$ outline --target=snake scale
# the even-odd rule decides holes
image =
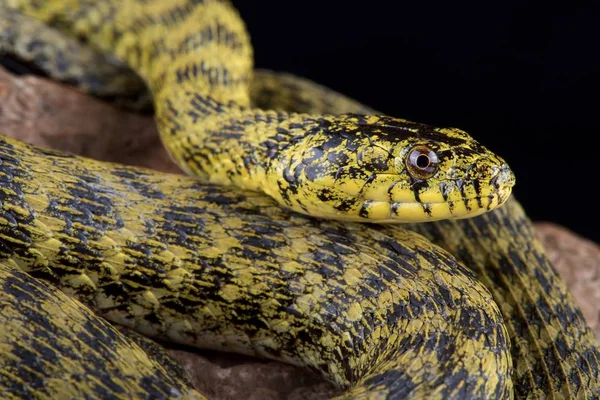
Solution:
[[[0,332],[0,389],[4,397],[167,398],[203,398],[184,382],[172,376],[138,346],[95,315],[153,337],[190,345],[269,357],[311,368],[341,387],[340,398],[600,398],[597,343],[565,285],[548,260],[523,209],[509,193],[514,177],[503,161],[459,129],[438,128],[381,115],[323,87],[286,75],[252,72],[252,49],[242,20],[227,1],[174,0],[170,1],[0,0],[0,49],[33,61],[52,76],[102,97],[142,107],[151,96],[161,137],[172,157],[192,177],[168,175],[128,166],[109,164],[28,145],[10,138],[0,138],[0,266],[0,317],[6,329]],[[406,224],[368,224],[364,222],[410,222]],[[143,81],[118,61],[123,59]]]

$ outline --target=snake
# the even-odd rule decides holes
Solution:
[[[228,1],[55,1],[2,0],[0,4],[2,52],[15,52],[83,90],[125,100],[139,107],[151,99],[161,138],[171,157],[189,176],[170,175],[124,165],[111,164],[33,146],[4,136],[0,140],[2,206],[0,246],[3,323],[0,383],[5,398],[83,397],[88,398],[125,397],[204,398],[97,315],[150,337],[194,346],[273,358],[312,369],[337,385],[340,398],[599,398],[598,346],[573,298],[547,258],[522,207],[510,193],[515,179],[505,162],[459,129],[434,127],[380,114],[321,86],[290,76],[264,72],[253,75],[252,49],[242,20]]]

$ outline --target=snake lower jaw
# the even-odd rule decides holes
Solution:
[[[446,219],[454,219],[456,220],[472,218],[483,214],[498,208],[502,206],[509,198],[512,192],[512,188],[510,188],[497,191],[487,196],[478,196],[461,201],[454,202],[454,209],[452,215],[446,217]]]
[[[387,200],[356,200],[350,209],[336,210],[341,205],[334,205],[325,203],[319,204],[313,204],[309,206],[309,212],[313,214],[319,212],[322,218],[351,222],[356,222],[378,224],[389,224],[431,222],[447,219],[464,219],[473,217],[483,214],[501,206],[509,197],[511,193],[510,188],[506,190],[496,191],[490,194],[440,202],[391,202]]]
[[[383,215],[378,219],[376,213],[373,213],[372,221],[367,222],[384,223],[404,223],[427,222],[439,221],[446,219],[465,219],[475,217],[493,210],[503,205],[510,196],[512,191],[510,187],[509,188],[496,191],[488,195],[475,196],[456,200],[450,200],[443,202],[430,202],[391,203],[389,209],[388,216]]]

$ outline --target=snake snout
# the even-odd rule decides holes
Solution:
[[[504,163],[497,174],[493,177],[491,181],[491,185],[495,187],[498,192],[498,203],[503,204],[508,198],[512,192],[512,188],[515,184],[516,180],[515,176],[513,172],[506,163]]]
[[[514,174],[508,165],[505,162],[498,170],[497,174],[491,180],[492,184],[498,188],[504,187],[507,188],[511,188],[516,184],[516,179]]]
[[[508,165],[504,162],[494,169],[494,173],[489,181],[490,187],[493,193],[494,191],[498,199],[498,206],[502,204],[507,200],[510,195],[512,191],[512,187],[515,185],[516,181],[515,175]]]
[[[483,183],[489,183],[496,190],[500,191],[512,188],[515,184],[515,176],[511,169],[505,161],[496,156],[491,157],[483,157],[477,160],[466,172],[465,177],[468,180],[478,180]]]

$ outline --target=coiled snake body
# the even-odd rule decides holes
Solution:
[[[102,52],[126,61],[149,85],[163,142],[178,165],[197,178],[173,176],[125,166],[107,164],[34,147],[4,137],[0,143],[2,190],[1,241],[3,304],[0,314],[10,328],[0,335],[2,344],[0,382],[6,396],[54,396],[63,392],[92,397],[199,396],[83,307],[64,295],[74,297],[110,321],[133,328],[144,335],[197,346],[271,357],[311,368],[339,385],[347,398],[513,398],[599,398],[598,347],[566,287],[548,261],[521,207],[509,196],[514,177],[503,161],[460,130],[434,127],[380,115],[365,115],[361,106],[310,83],[268,73],[254,83],[257,93],[305,91],[319,99],[331,96],[333,103],[290,104],[256,95],[255,103],[278,103],[279,111],[251,108],[252,57],[250,44],[240,18],[226,1],[48,1],[0,0],[1,31],[5,51],[23,53],[58,77],[91,92],[116,91],[117,95],[139,97],[142,89]],[[75,341],[64,342],[64,308],[73,309]],[[90,50],[58,34],[31,16],[89,44]],[[355,222],[439,221],[426,224],[366,225]],[[111,344],[90,346],[84,339],[91,334]],[[28,348],[37,362],[25,367],[21,357]],[[123,360],[118,351],[131,353],[134,362]],[[98,373],[95,379],[81,381],[84,373]],[[38,278],[62,289],[59,293]],[[40,320],[47,329],[35,329]],[[98,85],[103,78],[112,85]]]

